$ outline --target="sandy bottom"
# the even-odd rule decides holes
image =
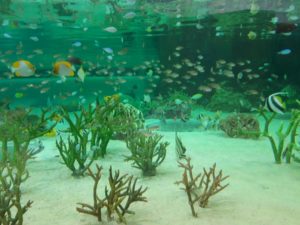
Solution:
[[[149,188],[145,194],[148,199],[147,203],[135,203],[132,208],[136,215],[127,215],[127,224],[138,225],[196,225],[200,224],[223,225],[280,225],[284,224],[291,225],[299,225],[300,217],[300,165],[296,163],[276,165],[273,160],[273,156],[269,142],[265,139],[255,140],[233,139],[225,136],[222,132],[212,131],[205,132],[181,132],[180,136],[188,150],[188,154],[192,159],[192,163],[196,172],[201,171],[203,167],[208,167],[217,162],[217,168],[222,169],[225,175],[230,175],[228,181],[230,185],[223,191],[211,198],[208,208],[202,209],[197,207],[198,218],[192,217],[185,192],[181,190],[174,182],[180,180],[182,175],[182,169],[177,167],[173,132],[161,132],[164,136],[164,140],[169,141],[168,153],[165,162],[159,167],[155,177],[143,178],[140,171],[132,167],[129,162],[124,162],[124,155],[130,154],[122,141],[110,141],[107,158],[94,162],[104,166],[104,173],[99,191],[103,193],[110,164],[115,169],[120,169],[122,173],[132,174],[140,178],[139,183]],[[91,177],[85,177],[78,179],[71,176],[71,172],[62,164],[56,148],[54,138],[44,138],[43,142],[46,146],[45,150],[35,159],[28,162],[30,177],[23,185],[23,201],[31,200],[35,202],[25,216],[25,225],[95,225],[100,223],[94,217],[78,213],[75,209],[78,202],[92,203],[92,189],[93,183]],[[105,222],[101,224],[115,224],[116,222]]]

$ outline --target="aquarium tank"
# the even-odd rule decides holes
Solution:
[[[71,225],[122,224],[135,225],[244,224],[299,225],[300,218],[300,73],[300,0],[0,0],[0,225]]]

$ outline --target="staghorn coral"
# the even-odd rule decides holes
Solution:
[[[104,104],[98,104],[96,108],[95,115],[92,124],[92,133],[93,137],[91,141],[92,145],[100,146],[100,151],[99,156],[104,157],[106,153],[107,146],[111,138],[115,135],[128,136],[126,135],[134,132],[139,129],[143,128],[144,124],[144,120],[142,112],[137,109],[131,105],[122,103],[119,98],[115,97],[107,98]],[[101,139],[101,145],[99,143]]]
[[[104,193],[104,197],[101,198],[98,193],[98,188],[100,180],[102,176],[102,167],[97,165],[97,170],[94,174],[89,168],[88,171],[88,175],[94,180],[93,193],[93,206],[85,203],[77,203],[81,206],[76,208],[78,212],[91,215],[97,217],[98,221],[102,221],[102,209],[106,209],[107,218],[110,222],[115,214],[118,216],[118,221],[126,223],[125,214],[133,214],[134,212],[129,210],[132,203],[140,201],[146,202],[148,200],[142,195],[146,192],[147,188],[137,187],[137,179],[132,176],[124,175],[120,175],[119,170],[113,172],[112,167],[110,167],[109,171],[108,186],[105,187]]]
[[[26,162],[30,157],[25,150],[23,150],[15,153],[14,159],[9,162],[7,161],[1,161],[0,164],[0,224],[5,225],[22,225],[24,215],[31,206],[33,202],[28,200],[27,203],[23,205],[21,198],[21,184],[27,180],[30,175],[26,169]]]
[[[184,170],[182,177],[182,180],[176,182],[175,184],[179,185],[181,184],[185,187],[181,188],[186,192],[191,210],[194,217],[198,217],[194,206],[197,202],[200,207],[205,208],[208,204],[209,199],[214,195],[225,189],[229,184],[222,185],[222,182],[230,176],[223,177],[222,170],[216,173],[216,163],[207,171],[204,167],[203,170],[203,174],[200,173],[194,176],[193,171],[193,167],[190,162],[192,158],[184,158],[185,163],[178,161],[179,167],[183,168]]]
[[[93,155],[95,151],[92,147],[89,151],[87,150],[88,146],[87,147],[88,138],[88,134],[86,133],[87,134],[83,134],[81,138],[72,140],[71,136],[68,137],[68,144],[65,143],[61,136],[59,141],[56,141],[56,145],[63,160],[66,166],[72,171],[72,175],[76,177],[81,176],[83,176],[85,172],[92,163],[94,159]]]
[[[166,154],[166,149],[169,144],[168,142],[161,142],[162,136],[158,134],[155,134],[148,136],[140,132],[137,132],[130,136],[126,140],[126,144],[131,153],[131,156],[126,156],[125,161],[133,161],[132,166],[142,170],[144,176],[154,176],[156,173],[156,168],[164,161]]]
[[[284,124],[282,123],[276,133],[277,138],[273,136],[269,130],[269,127],[272,121],[275,117],[277,113],[272,112],[269,116],[266,111],[262,106],[258,110],[259,114],[264,118],[265,122],[264,130],[263,130],[262,134],[265,138],[266,136],[270,142],[272,149],[274,157],[276,163],[279,164],[281,163],[283,158],[285,158],[286,163],[290,163],[292,157],[295,159],[293,156],[293,151],[294,149],[298,149],[297,143],[296,142],[297,130],[300,124],[300,111],[298,110],[292,110],[292,115],[288,125],[284,131]],[[290,141],[286,143],[288,137],[289,139],[290,137]]]
[[[29,146],[30,142],[34,139],[42,136],[47,133],[51,130],[56,126],[56,122],[54,122],[48,126],[49,122],[53,116],[53,113],[49,113],[49,109],[42,109],[40,116],[33,114],[31,114],[31,110],[27,110],[24,108],[13,109],[15,110],[0,109],[0,131],[1,153],[1,157],[0,157],[3,162],[10,159],[10,157],[14,158],[14,154],[9,155],[8,148],[8,143],[12,141],[14,152],[19,152],[22,150],[26,151],[30,151],[32,155],[39,152],[29,150]]]
[[[247,114],[242,114],[238,113],[238,114],[231,115],[226,118],[221,120],[220,123],[220,129],[224,131],[229,137],[247,138],[251,138],[255,139],[259,137],[260,135],[260,130],[259,123],[257,119],[251,115]]]

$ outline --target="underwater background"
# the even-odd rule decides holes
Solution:
[[[300,0],[0,0],[0,225],[21,224],[81,224],[85,225],[122,223],[146,225],[151,224],[254,224],[283,224],[296,225],[299,221],[300,163]]]

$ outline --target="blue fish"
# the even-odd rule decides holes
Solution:
[[[292,52],[291,49],[282,49],[284,50],[280,50],[279,52],[276,52],[280,55],[287,55],[291,53]]]

